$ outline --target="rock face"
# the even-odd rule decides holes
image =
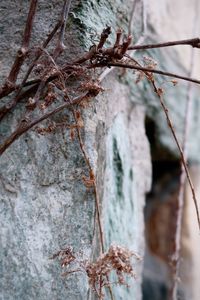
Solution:
[[[82,180],[83,176],[88,177],[88,168],[84,158],[76,134],[73,140],[70,129],[65,129],[49,135],[41,136],[32,130],[20,137],[0,158],[0,226],[1,230],[0,239],[0,300],[22,299],[55,300],[98,299],[89,289],[87,277],[84,273],[75,273],[65,277],[61,276],[62,270],[58,262],[49,258],[58,251],[69,246],[73,247],[75,253],[80,252],[83,259],[96,259],[99,254],[99,240],[98,227],[96,223],[95,196],[92,188],[87,188]],[[145,203],[145,194],[150,190],[152,178],[150,149],[145,129],[145,117],[149,118],[156,128],[156,138],[159,144],[168,149],[177,158],[177,151],[166,124],[163,113],[157,100],[147,82],[143,81],[136,85],[132,73],[124,76],[115,70],[105,77],[102,84],[105,91],[92,100],[86,108],[81,110],[85,128],[81,130],[86,151],[96,175],[98,196],[100,201],[103,227],[105,237],[106,251],[112,243],[125,246],[143,257],[145,249],[144,224],[143,210]],[[164,0],[155,6],[141,1],[130,1],[78,0],[73,2],[67,26],[66,41],[66,53],[60,58],[63,62],[79,56],[95,42],[106,24],[110,25],[114,30],[120,26],[127,31],[130,13],[134,3],[135,9],[133,21],[130,27],[135,33],[135,38],[139,39],[146,24],[149,29],[145,34],[148,42],[166,40],[164,35],[161,40],[160,21],[163,25],[163,16],[172,17],[166,7],[173,4],[171,0]],[[28,7],[27,1],[9,1],[1,0],[0,7],[1,14],[0,29],[1,34],[0,65],[2,83],[8,73],[16,52],[19,47]],[[48,1],[40,0],[31,41],[34,45],[41,41],[58,18],[62,8],[59,1]],[[185,102],[187,90],[186,85],[176,88],[167,83],[166,94],[167,103],[175,123],[178,134],[182,133]],[[113,286],[113,293],[116,300],[142,300],[141,290],[143,262],[132,261],[137,279],[130,282],[130,289],[119,286]],[[166,49],[152,51],[144,54],[152,56],[160,63],[159,68],[181,73],[189,66],[182,63],[182,53]],[[0,134],[2,140],[16,127],[17,119],[12,113],[1,123]],[[191,136],[191,143],[196,146],[191,148],[190,159],[198,161],[199,145],[196,141],[196,137]],[[65,111],[62,116],[72,121],[71,111]],[[195,97],[194,112],[199,113],[198,97]],[[191,127],[196,131],[199,123],[195,118]],[[23,109],[19,103],[17,110],[20,117]],[[172,38],[186,38],[178,34],[173,34]],[[161,85],[163,80],[159,76],[158,80]],[[23,75],[26,65],[19,76]],[[53,119],[59,120],[59,115]],[[156,14],[159,9],[162,13]],[[142,57],[136,54],[141,61]],[[166,33],[170,30],[166,27]]]
[[[73,247],[74,252],[82,252],[83,259],[90,259],[98,256],[98,233],[95,223],[95,202],[93,189],[87,189],[81,177],[88,176],[88,170],[77,139],[71,140],[70,130],[66,129],[62,132],[58,130],[55,134],[42,136],[33,131],[28,132],[13,144],[3,155],[1,159],[1,255],[1,299],[84,299],[92,297],[88,291],[88,284],[86,274],[78,273],[65,278],[61,276],[62,271],[58,262],[48,259],[59,250],[69,246]],[[145,198],[145,193],[150,189],[151,175],[151,168],[149,147],[144,128],[145,109],[141,106],[135,105],[131,100],[128,87],[118,82],[113,75],[109,75],[106,79],[104,84],[105,92],[92,101],[87,109],[82,110],[84,122],[83,137],[87,154],[96,173],[97,179],[97,186],[102,209],[102,218],[107,248],[113,243],[128,247],[140,255],[144,255],[144,235],[143,210]],[[28,8],[26,1],[19,2],[15,8],[14,2],[2,1],[0,10],[6,10],[7,17],[2,20],[3,47],[1,54],[3,80],[8,71],[15,53],[19,46],[19,38],[25,22],[25,14]],[[83,30],[88,34],[94,24],[89,25],[89,20],[83,19],[92,8],[92,1],[82,5],[76,4],[70,16],[70,25],[67,36],[70,40],[69,51],[73,52],[73,45],[78,43],[78,36],[85,47],[92,44],[83,34]],[[38,11],[33,34],[33,42],[38,41],[46,34],[51,23],[55,21],[61,8],[56,1],[48,5],[41,1]],[[134,262],[134,271],[139,279],[132,282],[133,288],[129,290],[117,287],[113,292],[117,299],[133,298],[141,300],[141,281],[142,263]],[[16,127],[16,119],[10,114],[1,127],[2,138]],[[113,3],[107,11],[115,18],[117,8]],[[106,21],[102,22],[94,11],[91,12],[101,26],[98,31],[104,27]],[[99,12],[106,7],[101,3],[96,3]],[[71,119],[70,112],[66,112],[65,116]],[[8,48],[12,40],[13,49]],[[11,24],[8,32],[8,19]],[[84,50],[79,46],[80,52]],[[124,6],[125,12],[128,8]]]

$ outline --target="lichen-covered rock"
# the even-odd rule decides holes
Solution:
[[[83,259],[90,259],[99,255],[98,242],[96,247],[94,242],[98,240],[98,229],[95,223],[95,201],[93,189],[88,189],[81,178],[88,175],[88,170],[77,139],[72,140],[70,130],[58,130],[55,134],[40,136],[34,131],[27,132],[11,146],[1,157],[1,175],[0,179],[1,189],[0,203],[1,219],[1,249],[0,253],[1,269],[0,298],[5,300],[18,299],[85,299],[93,295],[88,290],[88,284],[86,274],[79,273],[66,277],[61,276],[62,270],[58,262],[50,259],[55,252],[68,246],[72,246],[75,252],[81,252]],[[83,137],[87,154],[97,175],[97,186],[103,214],[103,223],[107,248],[113,242],[130,248],[137,253],[142,256],[144,251],[143,218],[144,194],[149,189],[151,178],[151,173],[149,149],[144,130],[144,108],[132,104],[127,92],[128,88],[117,82],[112,75],[105,82],[105,92],[92,101],[87,109],[83,110],[84,128]],[[86,1],[82,3],[77,1],[74,6],[69,16],[66,39],[67,49],[65,59],[79,55],[92,44],[91,34],[99,33],[106,24],[111,22],[114,29],[118,25],[127,23],[128,17],[127,12],[130,7],[119,1],[119,4],[111,2],[107,6],[105,1]],[[27,1],[15,2],[1,1],[0,10],[6,12],[2,18],[2,48],[0,53],[2,70],[1,76],[1,83],[8,73],[15,54],[20,45],[19,41],[25,22],[28,5]],[[40,1],[34,25],[32,43],[36,43],[42,40],[57,19],[61,10],[61,3]],[[114,293],[119,300],[128,297],[141,298],[141,278],[142,262],[133,266],[138,279],[132,282],[133,288],[128,292],[124,289],[114,289]],[[2,139],[15,128],[17,121],[11,113],[3,122],[1,129]],[[70,120],[70,112],[64,115]],[[20,104],[18,109],[20,117]]]

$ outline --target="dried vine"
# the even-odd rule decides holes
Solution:
[[[181,164],[181,171],[179,187],[177,199],[177,210],[176,227],[176,231],[174,237],[174,242],[175,246],[174,248],[174,252],[171,257],[172,284],[170,291],[170,298],[173,300],[177,300],[178,294],[178,289],[179,275],[181,255],[181,240],[182,228],[184,203],[185,191],[185,186],[187,177],[184,171],[184,166],[185,165]],[[190,81],[187,86],[186,104],[184,122],[184,130],[182,146],[183,150],[183,155],[187,164],[188,158],[188,140],[191,122],[192,114],[192,95],[193,89]],[[192,33],[195,34],[197,30],[197,20],[199,8],[199,4],[198,0],[195,3],[195,13],[194,17]],[[194,51],[195,50],[191,49],[190,56],[190,62],[189,77],[191,77],[193,73],[194,69]],[[194,195],[192,193],[193,197],[194,199]]]
[[[97,224],[98,225],[101,248],[101,258],[87,269],[87,274],[91,273],[90,283],[99,296],[99,299],[103,299],[103,295],[102,288],[106,286],[110,288],[110,297],[114,299],[108,277],[108,272],[106,271],[102,274],[94,275],[101,264],[110,259],[111,254],[124,255],[130,258],[130,253],[125,250],[122,254],[119,249],[110,249],[106,255],[105,252],[103,229],[101,221],[100,205],[98,195],[95,175],[84,145],[81,133],[81,128],[83,127],[81,113],[75,108],[85,101],[89,101],[98,95],[102,90],[100,83],[106,75],[99,74],[94,78],[90,71],[94,69],[101,69],[117,67],[137,70],[147,78],[157,95],[180,154],[182,164],[191,189],[195,206],[198,223],[200,230],[200,219],[196,196],[191,178],[189,173],[185,156],[175,131],[163,98],[163,90],[157,86],[153,73],[184,80],[198,84],[200,84],[200,80],[195,79],[181,75],[163,71],[150,67],[143,67],[126,53],[131,50],[141,50],[179,45],[189,45],[193,47],[200,48],[200,38],[148,45],[132,45],[132,38],[129,27],[129,37],[122,39],[123,33],[121,29],[116,30],[116,38],[112,47],[105,47],[105,44],[111,32],[111,28],[108,26],[103,30],[98,44],[91,47],[89,51],[82,56],[71,62],[66,63],[62,65],[58,64],[57,60],[61,53],[65,50],[64,41],[64,35],[71,4],[71,0],[65,0],[62,11],[61,18],[47,37],[41,46],[33,47],[36,49],[35,54],[21,83],[16,85],[17,78],[22,66],[27,58],[32,49],[30,49],[30,41],[38,0],[31,0],[30,6],[21,46],[17,54],[8,76],[4,83],[0,89],[0,98],[3,98],[13,93],[13,98],[0,109],[0,121],[10,112],[13,112],[20,101],[26,97],[28,99],[25,104],[25,112],[14,131],[6,138],[0,146],[0,155],[2,155],[16,139],[35,126],[59,112],[67,108],[72,110],[75,123],[73,126],[76,129],[81,151],[88,167],[88,177],[83,176],[83,183],[94,191]],[[58,31],[58,39],[54,50],[51,55],[46,49],[49,44],[55,36]],[[76,80],[76,93],[68,82],[72,77]],[[73,262],[74,257],[70,251],[64,253],[60,253],[56,256],[70,255]],[[28,80],[31,74],[37,71],[39,75],[35,78],[29,81]],[[62,99],[62,103],[52,108],[58,97]],[[128,264],[128,269],[124,269],[125,273],[132,274],[132,270]],[[124,284],[123,277],[118,277],[118,283]],[[72,263],[68,259],[66,264]],[[55,123],[55,128],[60,125]],[[96,280],[98,287],[100,288],[96,289]],[[51,127],[46,131],[51,131]],[[98,280],[94,279],[95,275]],[[78,267],[77,271],[81,271]],[[117,269],[116,264],[114,269]],[[146,27],[144,24],[144,31]]]

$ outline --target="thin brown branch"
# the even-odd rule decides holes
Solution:
[[[174,128],[174,127],[169,115],[169,112],[165,104],[163,96],[163,91],[157,87],[157,86],[154,79],[151,75],[150,69],[148,72],[144,72],[147,78],[150,82],[154,90],[158,97],[162,108],[165,114],[166,119],[176,144],[180,154],[180,158],[182,163],[182,167],[184,168],[187,179],[192,193],[192,196],[195,208],[197,219],[199,229],[200,231],[200,216],[198,207],[198,203],[196,195],[191,177],[188,169],[187,162],[185,158],[184,153],[175,131]],[[136,65],[137,64],[139,68],[140,66],[140,64],[134,59],[132,59]]]
[[[200,218],[198,206],[198,203],[194,188],[193,184],[188,168],[187,163],[185,159],[183,150],[175,132],[174,127],[170,118],[168,110],[164,102],[163,96],[162,95],[156,85],[154,80],[151,81],[154,90],[158,96],[162,107],[166,117],[167,121],[168,124],[173,136],[179,151],[182,164],[185,171],[188,182],[191,190],[194,203],[199,229],[200,231]]]
[[[80,269],[75,269],[77,270],[73,270],[62,273],[61,276],[64,277],[74,273],[80,272],[84,272],[84,270]]]
[[[2,98],[8,95],[14,91],[15,90],[17,90],[17,93],[20,93],[22,88],[29,85],[35,84],[35,82],[33,81],[26,82],[34,67],[40,57],[42,53],[43,52],[39,51],[38,52],[33,62],[29,68],[21,84],[14,86],[10,86],[7,88],[1,93],[1,89],[4,87],[0,88],[0,98]],[[42,48],[46,48],[59,28],[61,23],[60,20],[55,26],[52,31],[48,34],[47,38],[42,45],[41,49]],[[37,83],[39,82],[37,79]],[[17,96],[18,95],[14,96],[17,97]]]
[[[21,92],[23,88],[23,87],[31,85],[35,85],[35,84],[40,82],[40,80],[34,80],[27,82],[28,79],[35,66],[42,54],[44,49],[48,46],[49,43],[52,39],[56,33],[60,26],[61,22],[59,21],[48,35],[46,39],[43,43],[41,48],[39,48],[36,56],[34,60],[28,69],[21,84],[16,87],[17,92],[16,93],[13,100],[11,100],[9,104],[4,105],[0,110],[0,120],[9,112],[13,109],[22,97]],[[6,95],[3,96],[5,96],[7,95],[15,89],[13,86],[13,90],[8,90]]]
[[[71,0],[65,0],[64,2],[63,11],[62,15],[61,26],[58,39],[57,45],[54,52],[53,57],[56,61],[56,59],[62,52],[65,48],[64,41],[64,36],[65,32],[66,24],[68,17],[69,12],[71,5]]]
[[[139,45],[144,41],[146,37],[147,27],[147,13],[146,4],[146,0],[142,0],[142,31],[140,36],[135,45]],[[131,33],[131,28],[132,24],[131,24],[134,17],[137,0],[135,0],[131,11],[131,16],[128,27],[128,35],[132,34]],[[116,68],[114,67],[110,67],[109,69],[105,69],[102,73],[99,78],[101,82],[111,71],[112,71]],[[119,46],[121,37],[121,32],[118,29],[117,33],[120,36],[116,38],[116,41],[114,47]],[[119,31],[119,34],[118,32]]]
[[[39,101],[42,94],[48,81],[52,74],[53,71],[53,75],[57,74],[61,74],[61,73],[53,58],[48,52],[47,50],[43,49],[41,49],[47,56],[51,63],[54,65],[55,69],[56,70],[49,70],[47,69],[46,73],[45,71],[40,82],[38,86],[37,90],[33,99],[32,100],[32,105],[36,106],[38,102]]]
[[[125,54],[132,40],[132,36],[130,34],[124,42],[123,42],[121,50],[121,57],[122,59]]]
[[[131,35],[131,32],[133,20],[135,18],[133,18],[134,16],[137,4],[141,2],[138,0],[134,0],[133,3],[130,15],[128,27],[128,34]]]
[[[170,299],[177,300],[178,290],[178,279],[180,266],[181,244],[182,224],[183,216],[184,200],[185,192],[186,174],[184,171],[184,166],[185,165],[181,164],[181,171],[179,188],[177,202],[178,202],[177,213],[176,226],[176,230],[174,238],[175,246],[174,252],[171,259],[172,277],[172,284],[171,288],[169,292]],[[188,82],[186,100],[185,117],[183,139],[183,154],[187,163],[188,157],[188,141],[190,128],[190,124],[192,116],[192,100],[193,91],[192,86],[190,82]],[[194,35],[197,30],[197,23],[199,7],[199,1],[197,0],[195,3],[195,12],[193,24],[193,28],[192,32]],[[194,51],[195,50],[191,49],[190,58],[190,67],[188,76],[191,77],[193,73],[194,67]]]
[[[34,19],[36,11],[37,4],[38,0],[31,0],[29,11],[27,19],[21,47],[18,52],[15,60],[8,77],[7,79],[9,83],[14,84],[16,81],[18,74],[23,63],[27,54],[29,46],[31,35],[33,24]]]
[[[34,18],[35,16],[37,4],[38,0],[32,0],[30,4],[29,11],[23,36],[22,41],[21,47],[18,51],[14,62],[12,66],[9,74],[5,82],[1,88],[0,86],[0,98],[2,98],[7,95],[12,91],[15,89],[15,83],[17,79],[17,77],[28,52],[28,49],[30,41]]]
[[[95,45],[91,47],[89,51],[84,54],[84,55],[73,62],[73,64],[81,64],[91,59],[95,54],[97,49]]]
[[[195,48],[200,48],[200,38],[195,38],[191,39],[179,40],[168,42],[152,44],[142,45],[137,45],[129,46],[128,50],[142,50],[155,48],[168,47],[180,45],[189,45]]]
[[[172,254],[171,259],[172,282],[172,286],[169,292],[170,296],[170,299],[177,300],[178,283],[179,269],[180,263],[181,241],[182,225],[183,215],[185,188],[186,178],[187,180],[186,175],[184,167],[184,166],[181,162],[181,171],[179,187],[177,201],[177,210],[176,215],[177,213],[176,226],[176,230],[174,239],[175,247],[174,253]],[[183,137],[183,153],[186,163],[188,158],[187,152],[188,152],[187,146],[187,142],[189,131],[191,114],[192,94],[192,88],[191,83],[188,83],[187,92],[186,106],[185,113],[184,132]],[[188,75],[192,75],[193,65],[193,55],[191,59],[190,74]]]
[[[80,147],[83,155],[88,167],[89,171],[90,179],[93,183],[94,192],[95,200],[95,204],[97,220],[99,230],[100,242],[101,250],[101,254],[105,253],[104,236],[102,222],[101,222],[100,203],[99,198],[97,190],[96,180],[92,166],[89,158],[86,152],[84,144],[82,138],[80,128],[78,124],[78,121],[76,113],[72,104],[72,102],[68,94],[67,97],[67,99],[71,105],[71,108],[73,113],[74,119],[76,123],[76,129],[78,137]],[[108,286],[108,289],[110,294],[111,300],[114,300],[114,297],[111,286]],[[109,281],[108,275],[106,275],[107,281]]]
[[[122,33],[122,29],[119,28],[116,33],[116,38],[115,42],[114,47],[115,48],[119,47],[121,41]]]
[[[30,119],[23,119],[20,123],[15,131],[4,141],[2,145],[0,145],[0,155],[2,155],[7,148],[17,139],[23,134],[36,125],[44,120],[48,119],[48,118],[57,113],[70,106],[71,104],[67,102],[59,106],[51,111],[36,119],[31,121]],[[76,97],[72,100],[73,106],[74,104],[78,104],[82,101],[91,97],[90,92],[88,92],[80,96]]]
[[[93,182],[94,191],[95,197],[96,209],[98,226],[99,228],[100,239],[101,249],[102,253],[103,253],[105,249],[104,244],[103,230],[101,222],[100,211],[100,207],[97,190],[96,182],[94,172],[92,167],[88,156],[86,152],[84,144],[82,138],[79,126],[76,126],[76,129],[80,146],[82,152],[86,162],[89,169],[90,180],[94,181]],[[67,94],[67,99],[69,102],[70,103],[73,114],[76,124],[77,125],[78,125],[78,121],[75,110],[74,109],[72,103],[73,103],[68,95]]]
[[[111,27],[109,26],[107,26],[102,32],[99,43],[97,47],[97,49],[102,49],[102,48],[104,45],[107,39],[111,33]]]
[[[109,67],[113,66],[116,67],[120,67],[130,69],[138,70],[140,71],[153,73],[171,77],[176,78],[187,81],[192,82],[199,84],[200,84],[200,80],[199,80],[192,78],[184,76],[169,72],[167,72],[159,70],[147,68],[141,67],[143,66],[138,66],[130,64],[120,63],[116,63],[112,62],[114,63],[108,63],[107,66]],[[102,65],[98,64],[100,65],[96,64],[98,65],[91,65],[87,68],[102,67]]]

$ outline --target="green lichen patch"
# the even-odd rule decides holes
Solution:
[[[111,38],[109,42],[111,43],[113,40],[115,35],[114,34],[115,30],[120,27],[126,32],[128,31],[128,21],[130,16],[130,12],[131,4],[126,1],[122,1],[118,0],[116,1],[108,0],[110,1],[101,0],[97,1],[93,0],[86,1],[79,1],[75,6],[72,13],[70,15],[71,21],[76,25],[79,30],[79,40],[82,46],[87,49],[93,44],[97,41],[103,29],[107,26],[111,26],[113,33]]]
[[[117,196],[120,198],[122,198],[123,194],[123,177],[124,175],[122,161],[119,152],[116,139],[114,137],[113,142],[113,166],[115,177],[115,181],[117,192]]]

